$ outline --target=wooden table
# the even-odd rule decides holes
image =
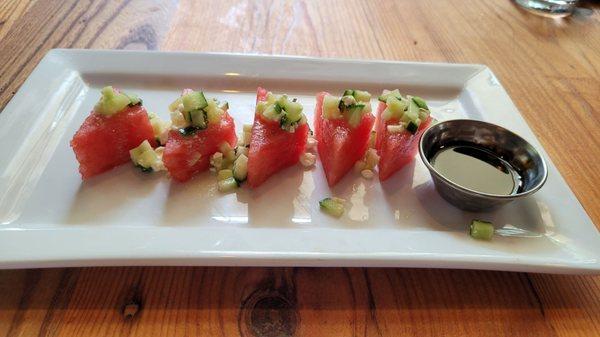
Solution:
[[[517,8],[510,0],[482,1],[442,0],[402,1],[190,1],[87,1],[1,0],[0,5],[0,109],[4,107],[44,54],[51,48],[106,48],[215,51],[394,60],[482,63],[491,66],[595,223],[600,225],[600,81],[600,4],[588,3],[568,20],[555,20],[533,16]],[[478,271],[395,269],[297,268],[140,268],[100,268],[0,271],[0,335],[9,336],[291,336],[569,336],[600,335],[600,277],[564,276]]]

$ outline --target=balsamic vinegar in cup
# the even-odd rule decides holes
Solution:
[[[441,147],[430,161],[435,170],[447,179],[465,188],[482,193],[497,195],[510,195],[518,193],[522,186],[522,179],[518,172],[506,161],[495,154],[485,149],[470,145]]]

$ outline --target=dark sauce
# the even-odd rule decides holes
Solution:
[[[430,162],[437,172],[449,180],[465,188],[479,192],[498,195],[511,195],[517,193],[520,189],[522,185],[522,180],[517,171],[506,161],[495,154],[487,150],[473,146],[461,146],[442,147],[433,157]]]

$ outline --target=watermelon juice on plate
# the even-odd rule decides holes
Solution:
[[[134,95],[129,95],[110,86],[102,88],[102,95],[99,101],[75,134],[70,143],[79,164],[79,170],[84,180],[107,171],[131,160],[129,151],[147,140],[150,146],[156,146],[155,136],[146,110],[142,105],[142,100]]]
[[[257,90],[256,109],[250,137],[248,161],[248,172],[247,179],[248,185],[252,188],[258,187],[271,176],[278,172],[299,162],[303,156],[312,159],[313,164],[315,157],[311,154],[305,152],[309,129],[302,105],[295,99],[290,99],[285,95],[277,96],[260,87]]]
[[[317,141],[317,148],[329,186],[334,186],[347,173],[354,167],[355,163],[363,159],[367,151],[370,135],[375,119],[371,112],[370,100],[371,96],[368,92],[359,90],[346,90],[340,98],[325,92],[317,93],[314,121],[315,133]]]
[[[228,113],[228,102],[219,103],[215,98],[207,99],[202,91],[194,91],[190,89],[185,89],[180,97],[173,102],[170,106],[173,127],[169,133],[162,159],[165,167],[173,179],[180,182],[184,182],[192,178],[195,174],[209,169],[210,157],[224,147],[234,147],[237,141],[233,119]]]
[[[424,100],[415,96],[409,96],[403,97],[397,89],[392,91],[385,90],[378,99],[380,101],[377,112],[376,131],[376,142],[375,146],[380,157],[379,164],[379,180],[383,181],[389,178],[396,172],[412,161],[418,150],[418,143],[421,136],[425,129],[430,125],[432,120],[428,106]]]

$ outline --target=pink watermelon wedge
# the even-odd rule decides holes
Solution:
[[[93,111],[85,120],[70,142],[79,163],[79,170],[83,179],[87,179],[130,161],[129,151],[147,139],[154,148],[156,142],[146,109],[140,105],[128,107],[110,116],[106,116]]]
[[[389,178],[396,172],[412,161],[418,150],[418,146],[419,140],[422,134],[431,123],[432,119],[430,115],[424,122],[422,122],[419,126],[415,134],[405,131],[398,133],[392,133],[388,131],[387,126],[398,124],[398,119],[391,119],[386,121],[380,116],[387,107],[385,103],[379,102],[377,113],[376,132],[376,148],[380,158],[378,166],[379,170],[379,180],[383,181]]]
[[[309,128],[307,123],[299,125],[293,133],[282,129],[278,121],[269,120],[258,113],[255,113],[254,122],[252,128],[248,159],[248,169],[247,182],[250,188],[258,187],[270,177],[276,173],[299,162],[300,157],[305,149]],[[265,101],[268,93],[266,89],[258,87],[257,92],[257,103],[261,101]]]
[[[210,164],[210,157],[220,150],[220,145],[226,141],[231,147],[235,147],[237,140],[233,118],[226,112],[219,123],[209,123],[206,129],[194,131],[189,135],[184,135],[178,130],[170,130],[163,157],[163,162],[171,177],[177,181],[182,182],[188,181],[197,173],[207,170]]]
[[[345,118],[335,119],[325,119],[322,114],[323,102],[323,98],[330,93],[325,92],[317,93],[314,121],[315,131],[315,135],[318,142],[317,147],[320,159],[322,163],[329,186],[333,186],[347,174],[358,160],[362,159],[368,148],[368,142],[375,118],[370,112],[363,115],[361,120],[357,127],[352,128]]]

